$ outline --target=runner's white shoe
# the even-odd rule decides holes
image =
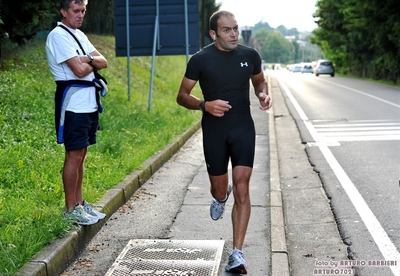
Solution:
[[[229,197],[232,191],[232,183],[228,183],[228,189],[226,198],[222,201],[219,200],[214,198],[211,203],[210,208],[210,215],[213,220],[217,220],[221,218],[224,213],[225,209],[225,204]]]
[[[225,268],[226,271],[229,272],[243,274],[247,274],[247,267],[245,263],[245,261],[243,257],[243,252],[240,250],[236,248],[234,249],[233,249],[230,256],[229,255],[228,263]]]

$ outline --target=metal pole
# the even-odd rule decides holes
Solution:
[[[158,16],[156,16],[155,19],[155,26],[154,30],[153,47],[152,57],[151,76],[149,93],[148,107],[148,111],[150,111],[152,106],[152,96],[154,77],[154,72],[156,53],[157,38],[158,28]]]
[[[126,28],[127,46],[127,78],[128,84],[127,82],[128,90],[128,100],[129,102],[131,98],[130,85],[131,81],[130,80],[130,39],[129,16],[129,0],[126,0]]]
[[[156,15],[155,19],[154,30],[153,45],[152,58],[151,75],[149,92],[148,107],[148,111],[150,111],[152,106],[152,95],[154,78],[155,64],[156,53],[156,49],[159,48],[159,1],[157,0],[156,3]]]
[[[188,23],[188,11],[187,0],[184,0],[185,18],[185,33],[186,51],[186,63],[188,63],[189,57],[189,40]]]

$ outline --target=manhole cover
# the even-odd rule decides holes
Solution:
[[[217,275],[224,245],[224,241],[218,240],[205,241],[197,240],[131,240],[121,253],[105,276],[117,276],[134,275],[138,276],[145,275],[153,275],[206,276]]]

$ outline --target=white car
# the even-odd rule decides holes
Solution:
[[[314,72],[313,68],[311,64],[303,64],[301,71],[303,73],[309,73],[313,74]]]
[[[321,74],[328,74],[332,76],[330,77],[334,77],[335,73],[334,66],[331,60],[319,60],[315,68],[315,75],[318,76]]]
[[[294,73],[297,72],[301,72],[302,68],[302,65],[300,64],[295,64],[293,67],[292,73],[293,71]]]

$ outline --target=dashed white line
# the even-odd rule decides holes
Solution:
[[[355,123],[343,124],[325,124],[313,123],[313,127],[315,128],[319,135],[321,139],[328,141],[363,141],[396,140],[400,140],[400,122],[395,122],[393,123],[361,123],[353,124]]]

